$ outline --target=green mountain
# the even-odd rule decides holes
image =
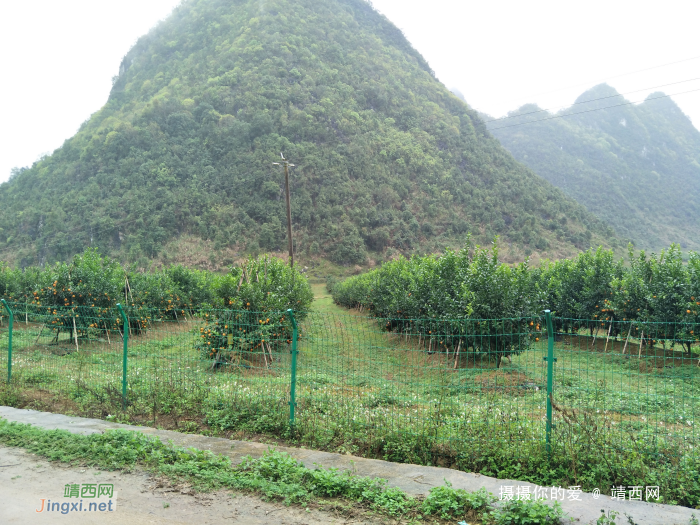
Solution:
[[[582,94],[571,107],[552,115],[531,104],[510,113],[508,118],[495,120],[485,117],[489,129],[513,155],[613,227],[621,237],[632,239],[639,247],[658,249],[677,241],[684,248],[697,250],[700,246],[700,237],[697,233],[700,225],[700,133],[672,100],[661,93],[653,93],[641,105],[630,104],[610,86],[602,84]]]
[[[426,252],[461,243],[468,231],[482,244],[500,233],[513,259],[527,254],[566,255],[609,238],[612,232],[582,207],[519,163],[489,134],[479,116],[436,80],[428,65],[396,27],[363,0],[186,0],[163,22],[139,40],[125,56],[108,101],[62,147],[0,187],[0,256],[25,264],[66,258],[89,245],[141,265],[184,235],[212,243],[211,259],[227,248],[241,252],[284,249],[286,219],[282,170],[272,164],[282,151],[296,166],[291,174],[295,250],[301,254],[323,256],[340,263],[362,264],[369,257],[386,258],[396,253]]]

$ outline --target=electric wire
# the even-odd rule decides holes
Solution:
[[[490,131],[495,131],[501,129],[512,127],[521,126],[544,121],[563,118],[577,115],[610,109],[612,108],[637,104],[644,101],[629,101],[624,103],[608,106],[601,108],[596,108],[567,114],[555,115],[545,118],[530,121],[491,128]],[[700,88],[686,91],[673,94],[664,95],[656,97],[651,100],[657,100],[663,98],[669,98],[671,97],[700,91]]]
[[[585,82],[578,84],[538,93],[513,99],[511,99],[513,103],[520,101],[534,98],[543,95],[545,95],[567,90],[604,82],[614,79],[649,71],[700,59],[700,55],[668,63],[657,65],[642,69],[603,78],[598,80]]]
[[[570,105],[559,106],[546,109],[540,109],[527,113],[523,113],[515,115],[510,115],[483,121],[487,123],[510,119],[543,112],[550,112],[566,108],[572,108],[577,105],[587,104],[593,102],[627,95],[644,91],[656,89],[680,84],[700,80],[700,76],[695,78],[649,87],[612,95],[576,102]]]

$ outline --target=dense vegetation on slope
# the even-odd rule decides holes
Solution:
[[[562,193],[521,165],[487,132],[481,119],[434,78],[424,59],[408,43],[401,32],[363,0],[186,0],[170,17],[137,42],[125,57],[107,104],[90,118],[60,149],[0,187],[0,254],[25,264],[66,258],[90,244],[139,265],[158,254],[165,242],[185,233],[248,252],[283,248],[285,216],[281,170],[271,164],[282,152],[297,165],[291,175],[296,251],[324,255],[339,263],[362,263],[370,250],[378,259],[387,257],[386,249],[407,253],[442,249],[469,231],[484,241],[499,233],[512,247],[513,258],[529,252],[572,253],[609,234],[600,222]]]
[[[700,246],[697,233],[700,222],[700,133],[672,100],[661,93],[652,94],[640,105],[631,105],[611,87],[602,84],[582,94],[573,106],[556,114],[563,117],[539,121],[553,116],[534,105],[527,105],[510,114],[510,118],[496,120],[486,123],[490,130],[514,156],[614,227],[621,236],[632,239],[638,246],[657,249],[672,242],[679,242],[683,248],[697,250]]]

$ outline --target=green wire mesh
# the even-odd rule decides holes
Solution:
[[[697,327],[678,323],[649,323],[617,321],[586,321],[571,319],[557,319],[555,351],[558,360],[554,370],[554,417],[558,422],[555,441],[563,445],[573,440],[596,441],[612,451],[622,454],[635,453],[656,456],[693,454],[698,445],[698,433],[695,426],[700,390],[700,374],[698,356],[690,352]]]
[[[529,439],[542,440],[546,407],[545,386],[545,370],[542,359],[546,352],[546,339],[530,331],[541,327],[537,319],[482,320],[456,321],[371,319],[357,315],[313,314],[303,323],[297,383],[298,425],[320,446],[327,447],[352,441],[352,436],[362,436],[365,441],[391,440],[399,443],[415,440],[456,453],[477,448],[487,440],[518,442]]]
[[[158,418],[171,417],[187,431],[189,419],[203,416],[210,427],[234,432],[242,428],[283,437],[290,429],[290,403],[295,402],[294,430],[307,445],[353,453],[374,446],[389,459],[407,457],[404,449],[427,455],[414,460],[427,462],[429,457],[486,454],[500,443],[527,454],[544,446],[547,417],[547,333],[543,317],[492,320],[376,319],[352,312],[342,315],[313,312],[296,312],[299,330],[295,401],[290,398],[292,370],[292,328],[288,312],[125,308],[129,323],[125,326],[116,309],[77,307],[45,307],[34,304],[7,303],[14,312],[12,386],[36,396],[58,396],[66,402],[92,406],[97,417],[112,415],[125,401],[132,420],[158,425]],[[591,321],[555,318],[551,445],[554,453],[564,453],[584,444],[622,454],[633,452],[668,457],[695,453],[699,444],[695,425],[699,394],[699,357],[692,352],[698,326],[663,323]],[[0,317],[0,362],[3,383],[8,365],[8,315]],[[122,400],[124,330],[128,331],[127,396]]]

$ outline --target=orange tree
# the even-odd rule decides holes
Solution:
[[[163,271],[141,273],[133,272],[128,274],[128,285],[122,298],[124,303],[128,306],[127,312],[132,330],[143,331],[154,321],[177,321],[183,319],[194,306],[176,285],[167,273]]]
[[[38,322],[44,322],[57,331],[77,331],[79,337],[87,336],[92,331],[119,330],[122,322],[115,305],[120,302],[127,313],[132,333],[138,333],[145,330],[153,320],[174,320],[203,306],[208,308],[215,300],[214,275],[177,266],[144,273],[129,271],[121,266],[117,261],[101,256],[96,250],[88,249],[83,253],[74,256],[70,263],[15,269],[4,266],[0,268],[0,295],[12,303],[26,305]]]
[[[683,262],[680,247],[674,244],[657,255],[652,253],[648,258],[643,250],[636,258],[630,248],[630,267],[621,278],[613,282],[614,293],[612,299],[606,305],[613,313],[616,320],[630,323],[628,333],[638,337],[645,336],[645,340],[652,344],[657,341],[668,342],[673,346],[678,343],[687,348],[688,352],[693,341],[694,332],[689,321],[692,317],[694,309],[690,307],[693,283],[689,273],[689,268]],[[691,260],[697,258],[691,253]]]
[[[232,267],[227,275],[220,278],[215,285],[215,292],[218,299],[217,309],[213,308],[203,314],[204,324],[200,329],[200,339],[197,346],[204,358],[213,359],[220,364],[250,360],[254,354],[262,354],[264,360],[278,347],[291,343],[292,329],[287,310],[292,309],[297,320],[301,322],[307,315],[313,299],[311,288],[305,276],[295,268],[291,268],[279,259],[266,256],[251,260],[240,266]]]
[[[522,352],[533,342],[541,325],[539,320],[541,303],[540,293],[535,286],[527,262],[513,268],[498,261],[498,248],[496,242],[490,251],[471,244],[468,238],[465,248],[458,251],[447,250],[443,256],[416,257],[389,262],[378,269],[334,285],[332,293],[336,303],[346,306],[362,305],[368,308],[385,330],[417,335],[430,351],[450,351],[459,347],[494,359],[499,367],[503,357]]]
[[[696,253],[690,253],[687,269],[688,273],[688,299],[685,305],[685,311],[683,315],[683,333],[685,337],[683,343],[687,350],[688,354],[691,354],[691,345],[700,341],[700,254]]]
[[[538,288],[542,293],[542,306],[555,312],[555,326],[557,331],[575,331],[587,325],[592,332],[597,325],[613,319],[612,314],[606,302],[612,297],[612,281],[624,274],[621,260],[615,263],[613,251],[598,248],[597,250],[590,249],[569,260],[562,260],[554,262],[548,262],[534,272]]]
[[[685,330],[686,306],[691,295],[687,269],[683,262],[680,246],[673,243],[668,249],[662,250],[658,257],[652,254],[650,261],[650,268],[651,274],[649,287],[651,296],[648,300],[650,305],[649,328],[651,335],[652,341],[670,342],[672,346],[678,343],[685,346],[685,343],[690,343],[690,335]],[[690,352],[690,345],[688,345],[688,352]]]
[[[335,303],[346,308],[354,308],[364,306],[371,310],[375,308],[370,294],[373,290],[378,272],[368,272],[340,282],[334,282],[330,290]],[[406,263],[405,259],[400,259],[393,264]],[[386,263],[384,267],[388,266],[391,263]]]
[[[35,301],[34,292],[38,283],[42,283],[45,279],[41,268],[35,267],[29,267],[24,269],[12,268],[3,263],[0,269],[0,297],[5,298],[8,302],[29,303]]]
[[[25,276],[32,276],[33,283],[26,283],[31,295],[29,303],[34,306],[34,311],[37,316],[58,333],[66,330],[72,335],[75,329],[79,337],[87,336],[91,330],[115,330],[121,322],[113,310],[115,298],[119,296],[120,284],[123,280],[123,270],[118,263],[108,258],[103,258],[94,250],[88,250],[82,254],[75,256],[70,264],[60,263],[46,267],[37,272],[33,269],[25,272]]]
[[[652,318],[652,306],[650,302],[652,296],[650,285],[653,275],[651,264],[644,251],[640,252],[638,256],[634,255],[633,249],[630,245],[629,250],[630,265],[622,275],[613,279],[611,285],[613,293],[610,299],[606,299],[604,307],[606,313],[610,311],[611,317],[621,325],[623,329],[627,327],[627,335],[638,338],[642,336],[646,329],[646,335],[650,335],[646,325]]]

